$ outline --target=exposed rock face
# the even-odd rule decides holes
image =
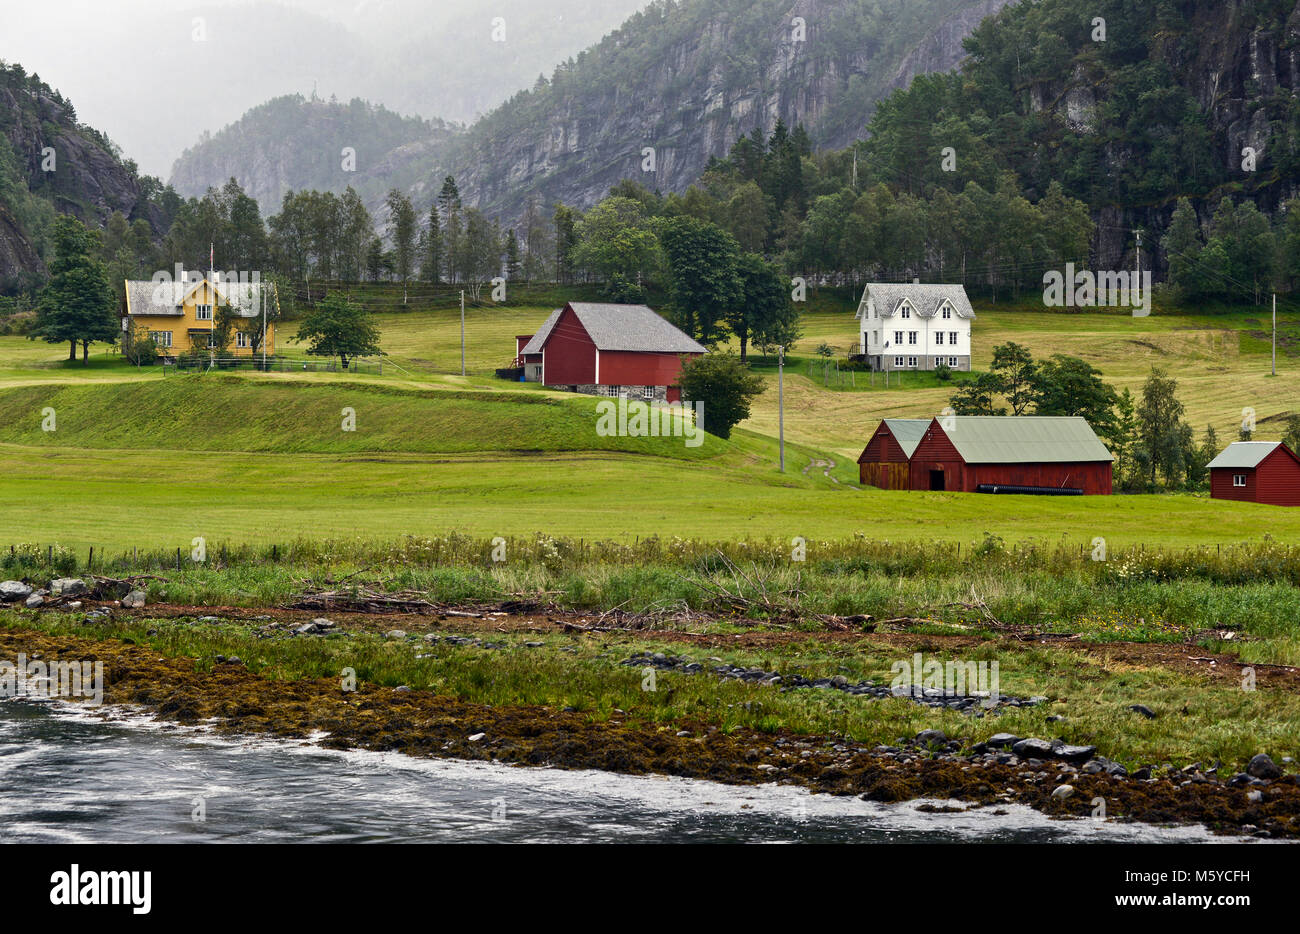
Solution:
[[[983,0],[967,8],[959,10],[939,25],[919,44],[904,57],[893,79],[885,90],[890,91],[909,85],[914,78],[922,74],[949,71],[957,67],[965,57],[963,42],[982,20],[998,12],[1014,0]]]
[[[17,160],[31,194],[50,201],[56,211],[74,215],[92,227],[101,227],[111,213],[118,210],[130,220],[144,216],[156,230],[165,225],[159,211],[143,197],[135,172],[105,148],[106,144],[78,125],[60,102],[40,93],[0,86],[0,128]],[[44,273],[44,267],[28,231],[24,231],[7,206],[0,203],[0,279]]]
[[[1284,177],[1269,179],[1268,148],[1291,136],[1280,100],[1300,95],[1300,2],[1296,3],[1285,24],[1271,29],[1244,26],[1238,3],[1198,0],[1187,14],[1185,33],[1154,36],[1149,59],[1169,69],[1178,84],[1190,93],[1214,138],[1222,168],[1235,180],[1246,180],[1251,195],[1261,210],[1274,215],[1285,201],[1300,194],[1300,179]],[[1100,128],[1097,114],[1104,109],[1112,87],[1101,72],[1075,61],[1066,77],[1035,82],[1027,90],[1030,110],[1054,112],[1073,133],[1114,132],[1114,127]],[[1098,227],[1092,264],[1099,269],[1134,269],[1136,262],[1131,233],[1134,229],[1165,230],[1176,204],[1173,198],[1165,203],[1136,207],[1098,206],[1092,216]],[[1106,172],[1121,172],[1134,156],[1122,136],[1106,146],[1102,167]],[[1142,265],[1162,278],[1168,265],[1158,245],[1149,238],[1143,242]],[[1254,179],[1243,171],[1244,149],[1254,150],[1259,169]],[[1202,223],[1207,223],[1219,200],[1217,196],[1198,206]],[[1277,111],[1274,120],[1269,117],[1270,105]]]
[[[585,54],[569,77],[513,99],[460,135],[447,128],[427,140],[403,143],[380,156],[360,159],[356,174],[321,185],[337,191],[352,183],[378,217],[384,193],[394,184],[406,187],[418,206],[430,204],[446,174],[455,175],[464,201],[508,223],[517,220],[532,196],[546,209],[557,200],[586,209],[605,195],[613,184],[630,176],[659,191],[681,191],[699,178],[710,158],[725,156],[736,140],[758,128],[769,134],[779,118],[790,128],[803,123],[817,147],[841,147],[862,136],[878,97],[922,71],[953,68],[963,57],[962,40],[982,18],[1011,0],[920,0],[912,17],[884,18],[867,27],[860,0],[752,0],[749,10],[730,0],[695,0],[689,7],[633,21]],[[238,154],[216,160],[197,145],[178,162],[172,181],[182,193],[196,193],[236,176],[270,214],[279,209],[278,195],[288,188],[317,187],[302,160],[320,155],[283,145],[264,131]],[[596,80],[601,68],[628,74],[624,80]],[[653,169],[646,171],[646,147],[654,148]]]
[[[739,26],[724,16],[709,22],[703,31],[679,42],[642,74],[636,88],[607,87],[597,94],[553,95],[553,105],[536,122],[501,132],[470,131],[466,151],[449,153],[449,166],[467,200],[507,219],[519,217],[530,194],[546,205],[555,200],[586,208],[602,198],[613,184],[626,177],[637,178],[653,190],[681,191],[698,179],[712,157],[724,157],[738,138],[757,128],[769,133],[780,118],[790,127],[803,123],[817,147],[841,147],[863,136],[876,99],[922,71],[951,68],[964,57],[961,41],[983,17],[1004,7],[1011,0],[954,0],[941,6],[945,17],[937,26],[926,24],[895,53],[884,52],[878,37],[863,34],[850,44],[841,40],[855,25],[852,4],[844,0],[798,0],[773,14],[760,45],[767,52],[748,76],[736,81],[735,49],[755,46],[737,33]],[[791,25],[795,16],[806,23],[806,39],[796,41]],[[645,147],[654,148],[654,171],[644,171]],[[415,192],[427,200],[434,192],[418,185]]]

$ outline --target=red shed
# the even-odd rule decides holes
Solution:
[[[992,416],[947,416],[931,420],[909,462],[911,489],[993,493],[1014,493],[1048,495],[1109,495],[1112,491],[1112,456],[1082,417]]]
[[[1211,473],[1211,494],[1213,498],[1286,506],[1300,506],[1300,458],[1286,445],[1280,442],[1252,442],[1233,442],[1208,465]]]
[[[927,419],[884,419],[858,459],[861,483],[885,489],[902,490],[910,489],[909,460],[930,423]]]
[[[680,401],[679,377],[683,357],[693,358],[706,353],[706,349],[645,305],[631,305],[572,302],[554,312],[526,344],[516,351],[526,369],[526,378],[556,388],[592,394]]]

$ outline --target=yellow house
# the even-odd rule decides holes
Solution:
[[[235,279],[222,280],[219,273],[187,275],[181,270],[173,281],[125,280],[124,332],[128,322],[151,335],[162,357],[173,358],[192,349],[208,350],[218,309],[227,304],[235,313],[235,326],[225,354],[249,355],[275,352],[275,317],[278,310],[278,297],[272,283],[242,281]],[[265,333],[265,349],[261,346]]]

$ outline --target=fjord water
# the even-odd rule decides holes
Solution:
[[[161,725],[141,715],[101,709],[95,714],[54,703],[0,701],[0,842],[470,842],[950,842],[1205,841],[1215,839],[1200,828],[1165,829],[1088,820],[1052,821],[1026,808],[976,809],[959,813],[924,813],[916,804],[884,805],[776,786],[734,787],[696,780],[503,766],[454,760],[416,759],[398,753],[334,752],[304,742],[218,738],[205,730]],[[201,801],[205,820],[193,819]]]

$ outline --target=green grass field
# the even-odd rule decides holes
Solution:
[[[787,472],[777,472],[775,370],[761,368],[771,387],[732,440],[688,449],[680,439],[601,438],[595,431],[594,401],[496,380],[491,372],[514,357],[514,335],[532,333],[550,308],[476,308],[466,315],[467,377],[460,377],[460,317],[457,309],[415,310],[378,317],[387,358],[383,375],[312,373],[163,376],[160,368],[132,368],[111,353],[93,352],[89,366],[66,362],[66,347],[0,336],[0,509],[4,517],[0,544],[36,540],[112,550],[183,545],[196,535],[234,542],[358,536],[376,540],[457,530],[478,535],[546,534],[618,538],[655,535],[725,539],[803,536],[813,541],[859,535],[882,540],[977,541],[987,532],[1007,539],[1176,545],[1298,537],[1300,511],[1215,502],[1204,496],[1121,496],[1070,500],[856,490],[856,456],[881,417],[930,415],[941,411],[951,388],[914,375],[887,388],[858,373],[854,388],[829,388],[807,374],[807,361],[823,341],[846,351],[854,342],[853,310],[822,301],[812,305],[785,375]],[[1041,358],[1057,352],[1084,356],[1118,386],[1136,391],[1154,363],[1177,376],[1192,425],[1214,424],[1225,441],[1234,436],[1244,407],[1256,408],[1260,438],[1276,437],[1300,395],[1298,358],[1283,352],[1275,379],[1257,332],[1266,318],[1246,313],[1138,318],[1106,314],[1050,314],[1007,307],[984,307],[976,323],[977,368],[985,367],[994,344],[1017,339]],[[301,356],[289,323],[282,329],[280,347]],[[341,431],[343,408],[356,410],[356,432]],[[56,411],[57,431],[41,431],[45,408]]]

